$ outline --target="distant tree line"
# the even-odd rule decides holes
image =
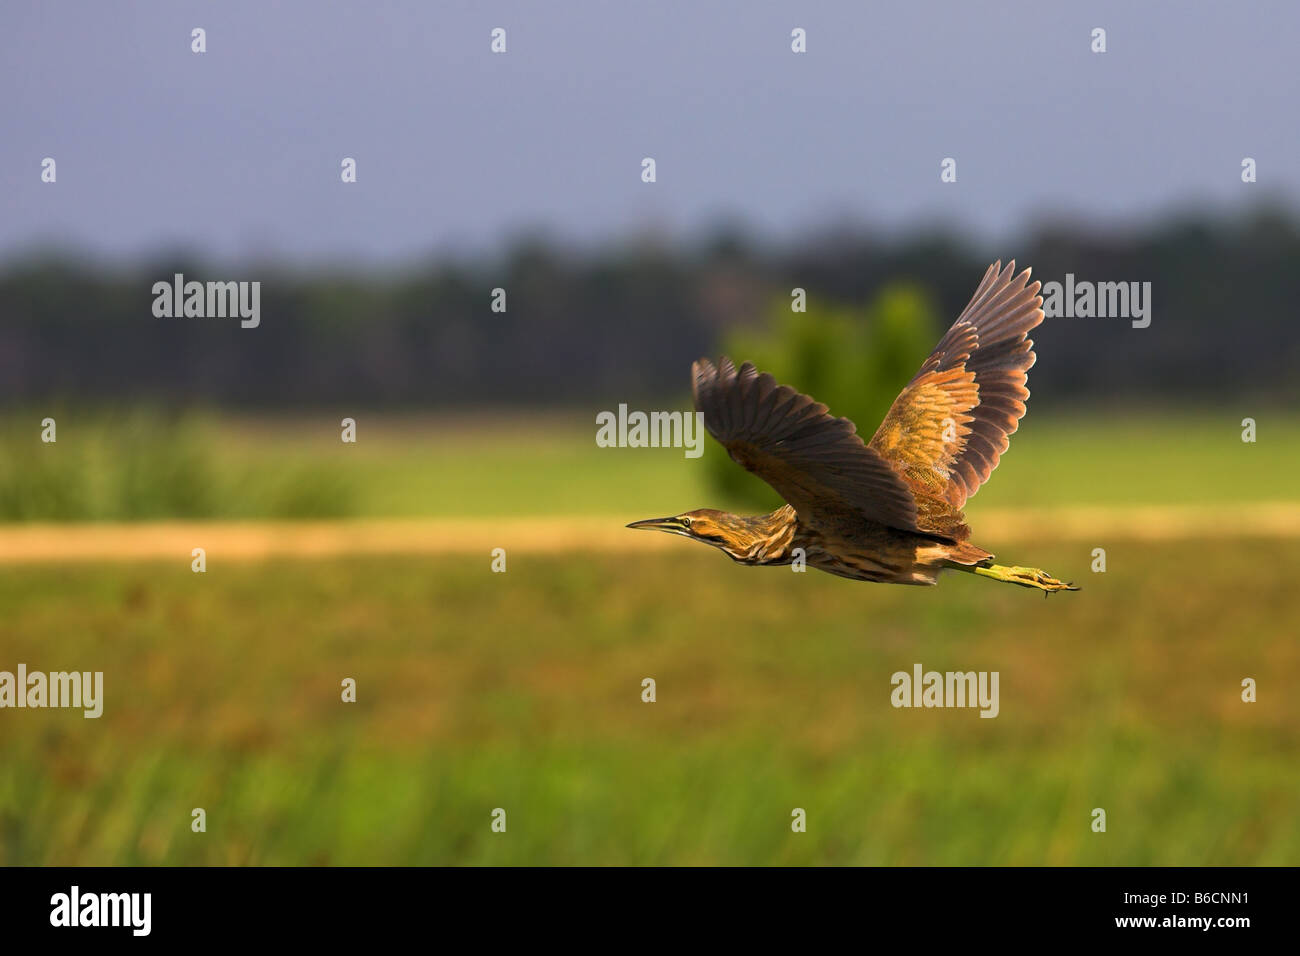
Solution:
[[[1014,257],[1043,280],[1151,282],[1152,325],[1138,330],[1121,318],[1050,319],[1037,333],[1039,361],[1031,380],[1039,405],[1138,400],[1206,405],[1232,399],[1295,400],[1300,394],[1300,227],[1290,214],[1261,211],[1236,219],[1189,213],[1125,233],[1062,224],[1041,226],[1017,243],[983,246],[937,231],[901,237],[876,235],[854,228],[828,229],[797,243],[773,248],[734,230],[688,246],[636,241],[582,254],[539,240],[518,243],[506,255],[477,262],[436,262],[402,273],[327,273],[217,269],[195,260],[162,261],[112,272],[70,258],[44,257],[12,262],[0,274],[0,400],[10,403],[44,400],[145,400],[172,405],[449,407],[467,404],[613,407],[616,402],[682,402],[692,359],[761,338],[788,312],[794,288],[804,289],[810,317],[864,309],[892,284],[924,293],[937,331],[959,314],[991,259]],[[244,330],[237,318],[157,318],[152,311],[154,282],[170,282],[177,272],[192,280],[260,280],[260,326]],[[864,362],[862,374],[896,374],[893,352],[887,369]],[[916,362],[929,349],[910,339]]]

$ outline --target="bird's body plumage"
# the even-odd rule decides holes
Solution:
[[[1036,359],[1028,333],[1043,320],[1040,282],[1029,283],[1029,269],[1016,276],[1013,261],[1003,270],[997,262],[989,268],[970,302],[893,404],[871,440],[864,443],[852,421],[832,416],[824,405],[746,364],[698,360],[693,367],[693,397],[707,429],[735,461],[771,485],[788,503],[770,514],[749,517],[708,510],[632,524],[680,534],[715,546],[745,565],[788,564],[801,556],[808,566],[851,579],[932,586],[943,568],[967,570],[1046,591],[1070,588],[1038,570],[993,566],[991,553],[969,543],[970,529],[961,508],[995,469],[1025,411],[1027,372]]]

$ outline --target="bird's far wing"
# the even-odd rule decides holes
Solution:
[[[889,463],[865,445],[851,420],[831,416],[825,406],[787,386],[778,385],[770,374],[759,374],[752,364],[744,363],[738,371],[729,359],[723,358],[716,367],[705,358],[693,364],[693,387],[696,409],[703,413],[706,428],[735,461],[768,483],[806,520],[850,516],[903,530],[916,530],[917,510],[912,494]]]
[[[1015,275],[1014,259],[1002,270],[999,261],[990,266],[971,300],[908,385],[895,400],[869,445],[898,469],[915,493],[924,498],[941,498],[958,511],[992,474],[1025,412],[1027,371],[1036,361],[1028,333],[1044,319],[1039,282],[1029,283],[1030,269]]]

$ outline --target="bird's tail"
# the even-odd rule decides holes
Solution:
[[[968,542],[962,541],[951,545],[946,554],[947,561],[954,566],[959,566],[964,570],[968,570],[972,566],[991,562],[995,555]]]

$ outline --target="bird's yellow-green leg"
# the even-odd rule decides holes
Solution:
[[[993,564],[986,566],[976,566],[969,569],[975,574],[1025,587],[1041,589],[1046,593],[1064,590],[1080,590],[1077,586],[1056,579],[1040,569],[1015,566],[1005,566]]]

